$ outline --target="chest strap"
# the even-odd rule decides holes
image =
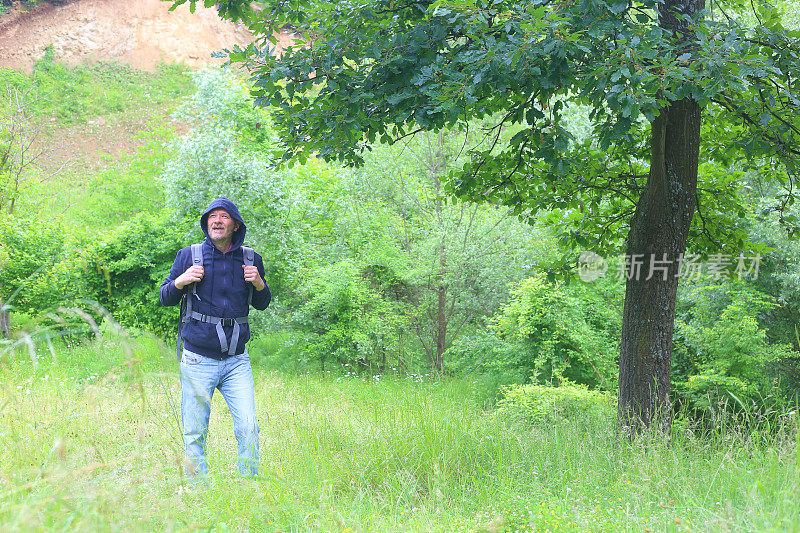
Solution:
[[[224,318],[206,315],[193,310],[188,316],[201,322],[207,323],[216,324],[216,330],[220,343],[221,350],[229,355],[235,355],[235,351],[238,343],[240,332],[240,324],[248,323],[248,316],[232,318]],[[223,326],[233,327],[230,344],[224,331]]]

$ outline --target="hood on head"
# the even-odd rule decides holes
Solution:
[[[202,215],[200,221],[201,229],[209,240],[207,221],[210,212],[216,209],[221,208],[228,212],[231,217],[239,223],[239,228],[233,234],[232,238],[231,251],[241,246],[244,242],[246,231],[246,227],[237,207],[230,199],[224,197],[220,197],[211,202],[211,203]]]

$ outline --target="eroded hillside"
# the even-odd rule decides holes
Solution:
[[[0,16],[0,66],[29,71],[38,59],[42,57],[47,47],[52,45],[57,60],[73,64],[102,60],[122,62],[144,70],[152,71],[161,62],[179,62],[195,68],[221,61],[210,56],[213,51],[249,43],[252,37],[244,26],[221,20],[213,8],[203,8],[201,2],[193,15],[185,3],[174,11],[169,11],[170,3],[159,0],[75,0],[61,5],[42,3],[33,8],[27,9],[18,3],[9,11]]]

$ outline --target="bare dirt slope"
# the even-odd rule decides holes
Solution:
[[[204,8],[199,1],[195,13],[191,14],[187,4],[181,5],[174,11],[169,11],[170,3],[159,0],[74,0],[63,5],[41,4],[27,11],[19,3],[0,17],[0,66],[28,71],[52,44],[56,59],[72,64],[102,60],[112,60],[126,63],[143,70],[154,70],[159,62],[179,62],[194,68],[222,61],[211,57],[213,51],[249,43],[252,38],[245,27],[220,20],[214,8]]]

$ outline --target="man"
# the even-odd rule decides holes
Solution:
[[[251,336],[247,319],[250,302],[255,309],[264,310],[271,300],[271,293],[264,279],[263,258],[250,250],[248,255],[242,247],[247,229],[235,204],[225,197],[213,200],[199,220],[207,239],[200,246],[202,262],[193,264],[191,246],[179,251],[168,276],[160,287],[160,300],[163,305],[177,305],[185,294],[191,301],[188,315],[181,325],[180,336],[183,341],[180,366],[181,410],[186,455],[189,465],[189,476],[194,479],[206,477],[208,470],[205,449],[212,397],[215,389],[219,389],[227,403],[233,420],[234,433],[238,443],[238,469],[241,476],[257,476],[259,452],[258,426],[255,414],[254,388],[250,361],[245,345]],[[246,257],[253,259],[248,266]]]

